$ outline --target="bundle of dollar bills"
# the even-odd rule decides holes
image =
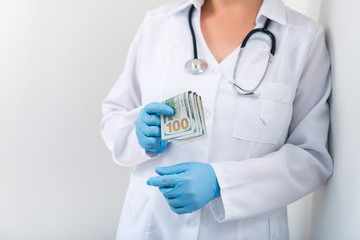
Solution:
[[[194,92],[190,91],[186,92],[178,95],[164,101],[164,103],[168,105],[174,109],[174,114],[169,116],[161,115],[161,132],[163,140],[168,139],[169,142],[172,142],[178,145],[191,142],[199,139],[206,138],[207,134],[203,108],[201,97]]]

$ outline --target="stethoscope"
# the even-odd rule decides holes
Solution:
[[[233,81],[229,81],[233,85],[233,89],[236,94],[243,95],[254,95],[255,90],[256,91],[263,81],[267,72],[269,66],[275,53],[276,45],[276,41],[275,37],[268,29],[271,20],[267,19],[265,23],[263,28],[254,29],[247,34],[242,43],[240,49],[236,63],[234,68],[233,77]],[[239,86],[236,82],[236,77],[237,67],[245,47],[248,41],[252,35],[259,32],[264,33],[271,38],[271,47],[270,51],[267,65],[263,75],[261,79],[256,86],[252,89],[246,89]],[[191,19],[193,12],[195,8],[194,5],[192,5],[189,12],[188,19],[189,26],[192,37],[194,58],[186,62],[185,66],[185,70],[193,74],[199,74],[203,73],[207,70],[208,66],[207,62],[203,60],[198,58],[197,50],[196,39]]]

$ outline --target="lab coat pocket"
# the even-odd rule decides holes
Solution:
[[[153,203],[152,198],[154,192],[154,188],[150,186],[146,185],[146,179],[140,177],[133,174],[131,174],[130,182],[126,196],[118,228],[117,235],[117,240],[128,239],[147,239],[148,232],[150,231],[151,211]]]
[[[264,83],[257,92],[257,96],[239,96],[237,110],[236,118],[233,131],[233,137],[243,140],[272,144],[276,144],[285,138],[290,120],[292,106],[291,108],[292,91],[291,87],[280,83]]]

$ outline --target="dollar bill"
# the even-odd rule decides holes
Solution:
[[[170,116],[161,115],[161,134],[163,140],[167,139],[168,141],[178,145],[190,142],[204,138],[207,136],[206,127],[202,103],[201,97],[194,92],[190,91],[186,92],[178,95],[164,101],[164,103],[170,106],[174,109],[174,114]]]

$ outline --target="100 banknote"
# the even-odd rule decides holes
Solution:
[[[201,97],[194,92],[190,91],[187,91],[164,101],[164,103],[168,105],[174,109],[174,114],[169,116],[161,115],[161,132],[163,141],[166,139],[170,142],[177,144],[182,144],[205,138],[207,135],[206,131],[206,127],[202,102]]]

